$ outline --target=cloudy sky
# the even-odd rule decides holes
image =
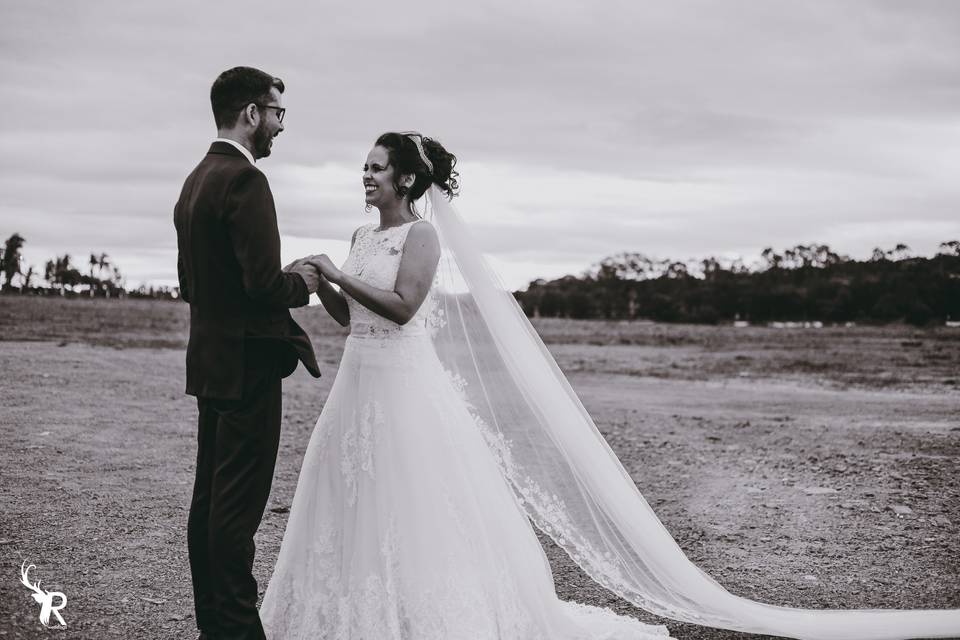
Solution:
[[[84,263],[91,252],[108,252],[132,284],[175,284],[175,236],[171,212],[183,180],[216,135],[208,100],[210,83],[222,69],[241,64],[259,67],[285,80],[286,130],[275,142],[273,155],[259,163],[273,186],[286,258],[321,251],[342,260],[352,229],[375,218],[364,210],[359,171],[372,142],[381,131],[416,129],[439,139],[460,158],[462,189],[458,204],[508,284],[518,288],[533,278],[578,273],[605,256],[627,250],[679,260],[714,255],[755,259],[762,249],[819,241],[856,258],[903,241],[918,255],[932,255],[942,241],[960,239],[960,7],[956,2],[631,1],[319,2],[183,2],[0,0],[0,75],[5,115],[0,121],[0,236],[17,231],[26,238],[25,261],[38,267],[55,254],[70,253]]]

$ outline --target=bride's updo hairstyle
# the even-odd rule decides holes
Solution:
[[[455,156],[447,151],[438,141],[414,132],[390,132],[380,135],[375,144],[383,147],[387,150],[390,163],[395,168],[393,185],[399,198],[408,195],[411,203],[422,197],[431,184],[435,184],[450,198],[457,195],[459,188],[458,179],[459,175],[455,168],[457,160]],[[400,186],[399,181],[402,175],[415,175],[414,183],[409,187]]]

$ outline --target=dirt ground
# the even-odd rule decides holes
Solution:
[[[536,324],[603,433],[661,519],[693,561],[735,594],[777,604],[819,608],[960,608],[960,330],[856,327],[819,330],[680,326],[547,320]],[[185,532],[195,455],[196,401],[182,394],[186,305],[166,302],[27,299],[0,296],[0,428],[5,446],[0,447],[0,638],[195,638]],[[283,433],[273,491],[257,540],[256,576],[263,590],[278,550],[306,443],[334,377],[345,331],[325,319],[319,307],[294,311],[314,340],[325,375],[318,382],[301,371],[285,381]],[[557,549],[546,543],[561,597],[612,607],[650,621],[657,621],[593,584]],[[38,620],[39,608],[18,578],[24,559],[38,566],[29,577],[67,596],[66,628],[43,629]],[[749,636],[662,620],[677,638],[717,640]]]

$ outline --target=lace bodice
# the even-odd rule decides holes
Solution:
[[[406,238],[410,230],[419,220],[377,231],[378,224],[372,223],[359,228],[353,245],[347,258],[342,267],[343,272],[354,276],[374,287],[389,290],[394,289]],[[433,307],[433,293],[432,289],[414,316],[404,325],[400,325],[371,311],[344,292],[350,312],[351,337],[372,338],[386,339],[399,337],[428,336],[427,322]]]

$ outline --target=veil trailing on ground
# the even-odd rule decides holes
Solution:
[[[691,562],[663,526],[592,421],[553,358],[515,300],[487,264],[457,211],[435,185],[427,192],[425,219],[431,220],[440,235],[442,251],[430,318],[434,344],[441,361],[468,403],[475,420],[523,508],[536,526],[553,539],[593,580],[638,607],[667,618],[719,628],[813,640],[872,640],[960,636],[960,610],[805,610],[763,604],[731,594]]]

